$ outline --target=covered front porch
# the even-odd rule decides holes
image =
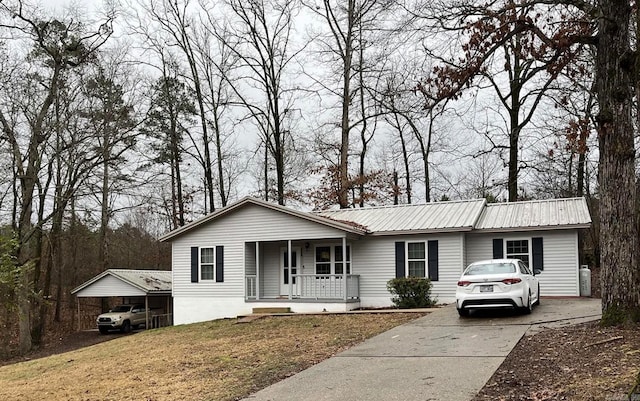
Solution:
[[[359,289],[360,276],[352,273],[351,243],[357,239],[345,237],[340,238],[245,242],[245,302],[257,302],[262,306],[291,304],[298,310],[304,309],[301,304],[308,304],[313,311],[326,304],[325,310],[349,310],[359,307],[360,298]]]

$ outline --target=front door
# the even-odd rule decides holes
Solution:
[[[280,267],[281,274],[280,285],[280,294],[284,296],[289,296],[289,269],[290,265],[288,259],[288,248],[281,248],[280,255]],[[291,274],[298,274],[298,268],[300,265],[300,261],[301,249],[298,247],[293,247],[291,252],[292,256],[291,270]],[[297,278],[293,277],[292,285],[295,287]],[[295,294],[295,288],[294,289]]]

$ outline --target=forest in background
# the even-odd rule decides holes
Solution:
[[[0,0],[0,152],[0,267],[0,324],[23,352],[40,345],[74,286],[108,268],[169,268],[170,250],[154,238],[248,195],[300,209],[340,208],[481,198],[494,202],[579,196],[587,197],[595,224],[586,236],[587,264],[603,265],[603,309],[610,308],[623,321],[639,315],[640,293],[623,289],[638,288],[635,142],[636,106],[634,11],[630,2],[543,1],[399,0],[223,0],[216,2],[185,0],[121,0],[96,4]],[[5,353],[14,351],[9,343],[1,344]]]

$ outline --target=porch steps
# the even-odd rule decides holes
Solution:
[[[257,307],[252,309],[254,315],[255,314],[267,314],[286,313],[292,313],[290,307]]]

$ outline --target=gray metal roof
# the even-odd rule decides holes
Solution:
[[[438,202],[422,204],[400,205],[381,207],[371,207],[325,211],[317,212],[318,215],[346,223],[355,223],[360,226],[365,226],[372,235],[388,235],[406,233],[464,231],[472,230],[481,214],[486,203],[484,199]]]
[[[591,219],[585,198],[568,198],[566,199],[557,199],[488,204],[476,225],[477,230],[503,231],[531,229],[588,228],[591,223]]]
[[[172,289],[172,271],[148,270],[122,269],[109,269],[72,290],[72,295],[97,282],[101,279],[109,275],[114,277],[148,294],[171,293]]]

